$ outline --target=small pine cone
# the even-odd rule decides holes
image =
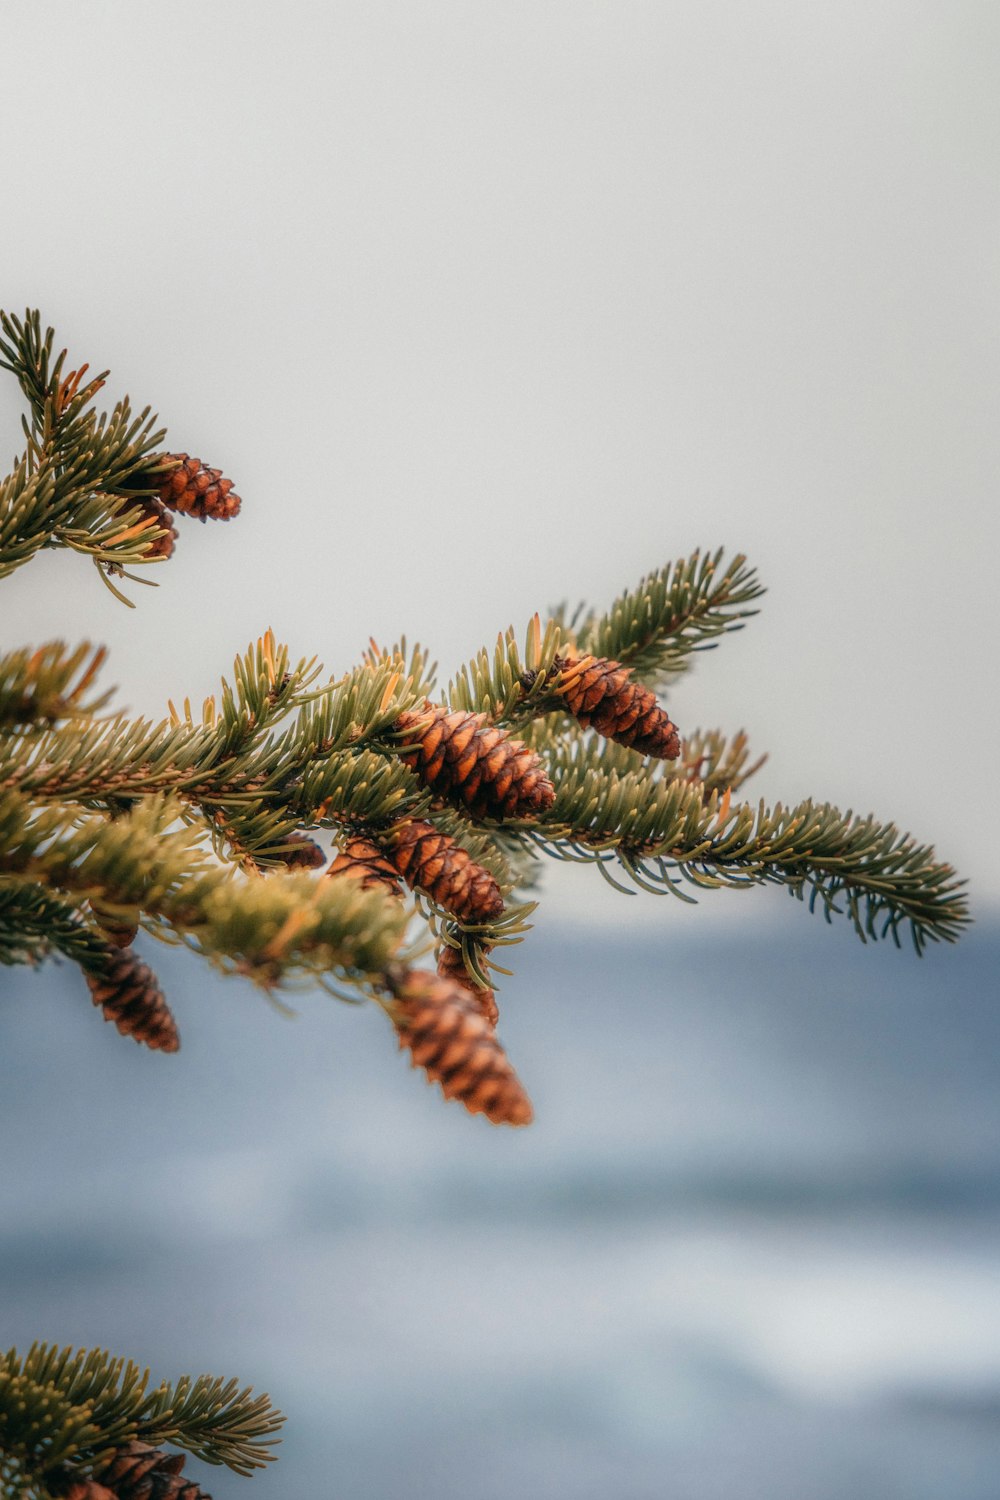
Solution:
[[[196,1482],[184,1478],[181,1473],[185,1461],[184,1454],[167,1454],[147,1443],[137,1440],[133,1440],[117,1450],[109,1464],[101,1472],[99,1478],[114,1485],[114,1494],[121,1500],[212,1500]]]
[[[493,1124],[527,1125],[533,1118],[532,1104],[489,1023],[466,987],[425,971],[412,970],[401,973],[394,987],[394,1018],[402,1047],[410,1049],[414,1065],[423,1067],[430,1079],[440,1083],[445,1097],[459,1099],[470,1113],[484,1113]]]
[[[494,991],[489,987],[481,988],[467,970],[461,949],[446,943],[441,946],[437,956],[437,973],[439,977],[450,980],[465,987],[478,1006],[482,1015],[491,1028],[495,1028],[499,1020],[499,1013]]]
[[[200,460],[185,453],[165,455],[166,459],[176,461],[176,466],[165,475],[157,476],[160,501],[170,509],[202,519],[229,520],[240,511],[241,497],[232,490],[233,481],[223,477],[221,470],[204,465]]]
[[[396,825],[384,835],[385,850],[396,869],[410,887],[424,891],[441,907],[459,920],[471,923],[487,922],[499,916],[504,906],[501,891],[494,877],[451,838],[426,821],[410,820]]]
[[[141,509],[141,514],[133,524],[139,524],[144,520],[153,520],[162,531],[161,535],[153,537],[151,527],[141,535],[147,543],[145,557],[160,557],[169,559],[173,554],[178,533],[165,504],[155,497],[145,496],[138,498],[134,503]]]
[[[400,756],[438,796],[457,798],[476,817],[528,817],[549,809],[554,799],[554,789],[537,754],[519,740],[513,739],[504,731],[490,724],[485,714],[454,712],[428,702],[422,711],[407,711],[400,715],[394,726],[411,741]]]
[[[179,1049],[180,1041],[175,1021],[151,970],[130,948],[109,950],[108,966],[105,976],[85,975],[94,1003],[102,1008],[106,1019],[114,1022],[118,1030],[155,1050],[175,1052]]]
[[[275,851],[275,856],[287,869],[317,869],[326,862],[326,854],[320,846],[304,834],[290,833],[283,838],[284,847],[279,851]]]
[[[120,908],[113,912],[97,899],[91,899],[90,906],[92,914],[106,939],[116,948],[127,948],[132,944],[137,934],[139,925],[139,912],[137,908],[131,908],[129,912],[134,911],[134,916],[122,916]]]
[[[343,848],[334,859],[326,872],[327,876],[346,876],[362,880],[362,889],[384,888],[401,898],[402,894],[398,872],[379,847],[370,839],[360,835],[354,835],[346,840]]]
[[[650,690],[629,680],[632,669],[612,660],[586,656],[579,658],[563,658],[556,663],[559,670],[555,690],[565,703],[567,709],[585,727],[593,727],[599,734],[632,748],[644,755],[671,760],[680,754],[680,742],[677,730]]]

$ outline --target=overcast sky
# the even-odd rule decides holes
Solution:
[[[699,545],[747,551],[769,588],[760,618],[710,656],[669,701],[680,726],[744,726],[771,758],[756,786],[770,800],[815,796],[898,821],[969,875],[978,912],[999,903],[997,525],[1000,263],[1000,9],[993,3],[629,3],[221,3],[97,4],[4,5],[2,306],[38,306],[77,360],[113,369],[112,389],[159,410],[172,446],[223,467],[245,500],[233,525],[184,525],[176,558],[126,612],[76,556],[41,557],[2,586],[3,638],[18,644],[57,636],[107,641],[124,703],[159,714],[167,696],[201,698],[266,625],[340,672],[369,639],[420,638],[449,672],[498,631],[563,598],[603,604],[650,569]],[[561,884],[554,907],[622,918],[624,906],[593,875]],[[0,385],[0,431],[14,449],[20,398],[9,376]],[[661,920],[653,897],[632,907]],[[729,911],[756,898],[718,896]]]

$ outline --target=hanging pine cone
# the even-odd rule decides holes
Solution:
[[[488,722],[487,715],[455,711],[427,702],[423,710],[403,712],[394,727],[407,736],[407,743],[400,756],[438,796],[459,800],[476,817],[530,817],[551,807],[555,791],[536,752]]]
[[[583,727],[592,727],[601,735],[634,749],[642,755],[671,760],[680,754],[678,731],[649,689],[629,680],[632,669],[612,660],[585,656],[558,659],[554,690]]]
[[[401,1047],[410,1049],[414,1066],[422,1066],[431,1080],[439,1082],[446,1098],[459,1099],[470,1113],[484,1113],[493,1124],[527,1125],[534,1117],[530,1101],[496,1036],[466,987],[425,971],[409,970],[397,976],[394,985],[394,1022],[399,1033]]]
[[[304,834],[294,832],[286,835],[282,841],[284,846],[280,851],[274,851],[274,856],[288,869],[315,869],[325,864],[327,856],[320,846]]]
[[[175,1052],[179,1049],[180,1041],[175,1021],[151,970],[130,948],[109,950],[106,973],[102,976],[84,974],[95,1004],[102,1008],[106,1020],[113,1021],[119,1031],[156,1050]]]
[[[410,887],[426,892],[441,907],[459,920],[470,923],[485,923],[499,916],[504,906],[501,891],[494,877],[451,838],[426,821],[410,820],[395,825],[382,836],[384,849],[395,868]]]
[[[327,876],[346,876],[361,880],[363,889],[385,888],[401,899],[402,893],[398,872],[379,847],[369,838],[357,834],[348,838],[326,872]]]
[[[129,908],[126,916],[122,907],[112,910],[97,898],[91,898],[90,906],[93,917],[100,927],[103,934],[114,947],[125,948],[132,944],[138,932],[139,920],[139,908]]]
[[[210,1496],[196,1483],[181,1477],[185,1456],[179,1453],[168,1455],[151,1445],[139,1440],[132,1440],[116,1450],[111,1460],[99,1473],[100,1481],[112,1484],[118,1500],[211,1500]]]
[[[461,948],[444,942],[438,952],[437,959],[437,972],[438,976],[463,986],[469,993],[479,1008],[480,1012],[491,1028],[495,1028],[499,1020],[499,1012],[493,988],[479,986],[466,967]]]
[[[204,465],[200,459],[183,454],[163,455],[161,461],[174,461],[176,465],[168,474],[155,476],[160,499],[164,505],[175,511],[202,519],[229,520],[240,511],[241,497],[232,490],[233,481],[223,477],[221,470]]]

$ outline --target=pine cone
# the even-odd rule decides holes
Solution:
[[[147,542],[145,557],[160,557],[169,559],[173,554],[178,533],[165,504],[155,497],[143,496],[130,503],[139,507],[141,513],[133,524],[139,524],[144,520],[152,520],[163,530],[161,535],[152,537],[152,527],[142,534],[141,539]]]
[[[398,717],[394,728],[407,734],[408,743],[400,755],[406,765],[415,770],[427,786],[438,795],[459,800],[476,817],[528,817],[547,810],[554,800],[554,790],[536,753],[489,722],[485,714],[454,712],[428,702],[422,711],[406,711]]]
[[[95,1004],[102,1007],[106,1020],[113,1021],[122,1035],[132,1035],[137,1042],[143,1042],[152,1049],[175,1053],[179,1048],[180,1040],[175,1021],[151,970],[130,948],[110,949],[106,975],[84,974]]]
[[[70,1482],[68,1488],[53,1490],[60,1495],[60,1500],[117,1500],[116,1495],[102,1484],[90,1478],[77,1478]]]
[[[284,846],[280,851],[275,851],[274,856],[288,869],[315,869],[326,863],[326,854],[320,846],[304,834],[292,832],[286,835],[282,841]]]
[[[99,1478],[113,1485],[118,1500],[211,1500],[210,1496],[194,1481],[186,1480],[181,1473],[186,1458],[180,1453],[168,1455],[149,1444],[138,1440],[132,1440],[117,1450],[111,1461],[100,1473]]]
[[[479,986],[466,967],[461,948],[445,943],[440,948],[437,957],[437,972],[438,976],[463,986],[470,994],[479,1008],[480,1012],[491,1028],[495,1028],[499,1020],[499,1012],[493,988]]]
[[[137,934],[139,925],[139,908],[130,908],[136,915],[127,917],[122,916],[120,909],[114,913],[97,898],[92,898],[90,902],[91,913],[109,942],[116,948],[127,948],[132,944]]]
[[[173,460],[177,464],[168,474],[156,476],[160,499],[164,505],[175,511],[202,519],[228,520],[239,512],[241,505],[240,496],[232,491],[232,481],[222,476],[221,470],[204,465],[201,460],[185,453],[164,455],[161,460]]]
[[[680,753],[680,742],[677,730],[650,690],[629,680],[632,669],[612,660],[586,656],[557,660],[558,675],[554,690],[563,700],[569,712],[585,727],[593,727],[599,734],[632,748],[641,754],[669,760],[675,759]]]
[[[395,896],[402,897],[398,872],[379,847],[370,839],[361,835],[354,835],[347,839],[342,850],[337,855],[326,872],[327,876],[345,876],[360,879],[364,890],[380,887],[390,890]]]
[[[431,1080],[440,1083],[445,1097],[459,1099],[470,1113],[484,1113],[493,1124],[527,1125],[534,1118],[530,1101],[492,1029],[466,987],[425,971],[409,970],[399,975],[394,986],[394,1018],[402,1047],[410,1049],[414,1065],[422,1066]]]
[[[485,923],[499,916],[505,905],[496,879],[449,836],[437,830],[431,823],[420,820],[409,820],[395,825],[383,835],[385,853],[410,887],[426,892],[440,906],[462,922]]]

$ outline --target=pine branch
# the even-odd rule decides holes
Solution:
[[[158,1446],[166,1442],[208,1463],[226,1466],[243,1476],[273,1460],[274,1435],[285,1420],[265,1395],[257,1396],[234,1380],[224,1381],[207,1375],[149,1389],[149,1373],[133,1363],[98,1350],[87,1351],[36,1343],[23,1358],[13,1349],[0,1359],[0,1447],[7,1495],[14,1485],[40,1496],[65,1493],[72,1479],[103,1474],[117,1453],[138,1440]]]
[[[801,898],[809,891],[811,908],[819,901],[828,917],[844,909],[861,939],[891,936],[898,946],[900,925],[908,924],[918,953],[928,941],[955,941],[968,919],[964,891],[951,866],[937,861],[932,851],[890,825],[808,801],[794,808],[732,805],[728,789],[722,797],[695,778],[651,774],[641,765],[628,768],[620,749],[577,741],[569,751],[549,755],[557,793],[553,807],[526,836],[545,852],[560,857],[597,862],[606,877],[615,863],[637,887],[692,899],[681,882],[706,889],[764,883],[781,883]]]
[[[957,936],[967,918],[964,894],[950,867],[894,827],[809,801],[794,809],[734,804],[734,796],[756,769],[744,733],[696,732],[684,740],[643,680],[666,680],[747,620],[762,591],[745,558],[697,553],[643,578],[603,615],[533,617],[521,643],[511,627],[459,672],[444,704],[433,701],[434,671],[421,648],[370,646],[357,667],[325,683],[315,660],[293,661],[268,630],[197,713],[187,699],[162,722],[103,716],[94,681],[102,656],[56,644],[0,658],[0,955],[9,963],[68,953],[87,971],[105,1013],[164,1042],[156,980],[127,949],[137,922],[161,937],[185,942],[217,966],[268,987],[309,980],[391,1004],[398,991],[443,996],[426,978],[410,980],[411,921],[462,956],[461,971],[486,985],[487,954],[522,938],[541,855],[595,863],[611,884],[690,897],[689,889],[780,883],[829,915],[843,909],[862,939],[910,931],[916,946]],[[27,395],[26,451],[0,490],[0,568],[18,565],[42,545],[71,545],[95,558],[108,582],[122,560],[151,561],[163,537],[166,512],[224,519],[240,506],[228,480],[187,455],[157,453],[148,411],[134,418],[126,401],[100,415],[93,404],[104,378],[71,369],[35,313],[0,320],[0,355]],[[341,851],[324,876],[314,874],[325,855],[310,835],[325,831]],[[454,1020],[468,1001],[440,1000]],[[154,1004],[154,1017],[134,1014],[142,998]],[[401,880],[414,892],[412,906],[401,901]]]
[[[44,886],[25,880],[7,884],[0,880],[0,963],[5,965],[28,964],[35,966],[53,954],[60,954],[76,962],[85,972],[99,972],[104,962],[106,943],[94,930],[86,925],[77,908],[56,898]]]
[[[54,329],[49,328],[42,335],[39,311],[28,309],[23,320],[0,310],[0,328],[6,337],[0,339],[0,366],[13,372],[30,404],[33,421],[37,427],[42,425],[46,403],[58,388],[66,356],[65,350],[53,358]]]
[[[742,729],[730,737],[718,730],[704,731],[696,730],[685,739],[680,764],[676,773],[689,781],[700,783],[703,797],[707,797],[713,793],[736,792],[767,762],[767,754],[762,755],[751,762],[747,734]]]
[[[104,647],[93,650],[87,641],[71,651],[61,642],[51,642],[35,650],[21,649],[0,656],[0,731],[21,727],[28,733],[72,717],[90,717],[106,704],[112,694],[110,690],[97,699],[85,699],[84,695],[106,658]]]
[[[482,649],[449,685],[448,696],[452,708],[484,713],[494,722],[521,727],[530,720],[565,706],[560,702],[567,666],[582,657],[593,657],[612,666],[627,666],[648,684],[661,685],[690,667],[693,653],[714,648],[723,634],[739,630],[758,611],[746,607],[765,592],[741,553],[721,573],[722,549],[712,554],[696,553],[645,577],[636,589],[625,591],[604,616],[589,611],[579,623],[567,619],[565,608],[554,610],[543,631],[537,614],[528,625],[522,653],[512,627],[499,636],[492,654]]]
[[[574,633],[577,651],[629,664],[650,685],[660,684],[690,667],[692,653],[715,648],[722,635],[739,630],[758,611],[747,607],[765,592],[743,554],[738,554],[721,573],[722,548],[712,554],[696,551],[690,558],[672,563],[644,578],[636,589],[623,592],[604,616],[588,613]]]
[[[527,626],[523,654],[512,626],[499,635],[492,653],[483,647],[449,684],[447,696],[452,709],[485,714],[492,722],[522,726],[553,707],[548,686],[567,634],[558,618],[550,618],[543,632],[537,613]]]
[[[251,1387],[241,1388],[234,1378],[228,1381],[204,1375],[195,1379],[185,1376],[172,1385],[163,1385],[151,1394],[139,1427],[140,1436],[158,1446],[168,1442],[211,1464],[221,1464],[246,1476],[275,1458],[268,1450],[278,1441],[272,1437],[285,1419],[272,1408],[267,1394],[254,1397]]]
[[[117,402],[110,413],[98,414],[91,404],[104,385],[107,372],[84,381],[87,364],[66,373],[67,350],[53,356],[54,331],[50,328],[42,335],[39,313],[28,310],[23,320],[0,311],[0,365],[14,373],[29,402],[29,420],[22,421],[27,447],[0,489],[0,577],[6,576],[46,547],[63,546],[90,556],[113,591],[129,603],[110,583],[110,574],[122,575],[126,567],[159,561],[162,532],[146,506],[134,504],[138,497],[151,495],[149,472],[165,435],[148,407],[134,416],[128,397]]]
[[[541,856],[592,863],[614,887],[694,898],[691,891],[777,883],[830,918],[843,912],[863,941],[910,932],[915,948],[959,937],[968,919],[964,889],[951,867],[894,826],[808,800],[793,808],[732,801],[755,770],[744,733],[694,732],[684,741],[647,684],[668,681],[753,615],[762,590],[744,558],[698,553],[649,575],[601,615],[533,617],[521,645],[510,628],[458,673],[443,704],[433,701],[435,671],[421,648],[371,646],[357,667],[324,683],[315,659],[295,662],[267,630],[196,713],[187,699],[160,722],[110,715],[95,682],[105,653],[57,642],[0,656],[0,964],[33,963],[61,954],[82,968],[94,1002],[121,1032],[166,1054],[179,1047],[178,1029],[153,972],[131,945],[138,925],[268,989],[302,982],[380,1005],[412,1059],[452,1099],[502,1125],[528,1124],[532,1106],[496,1034],[495,953],[525,936]],[[0,365],[14,373],[28,402],[24,451],[0,486],[0,577],[54,545],[89,556],[112,592],[127,567],[169,559],[175,537],[171,515],[228,520],[242,503],[221,473],[186,454],[166,454],[148,407],[135,416],[127,398],[103,414],[93,405],[106,376],[85,377],[30,310],[22,320],[0,313]],[[281,1416],[248,1388],[206,1375],[148,1389],[148,1372],[106,1354],[36,1345],[23,1360],[13,1350],[0,1360],[0,1490],[30,1500],[112,1500],[116,1494],[198,1497],[164,1443],[244,1475],[267,1462]],[[340,851],[322,875],[326,856],[309,834],[328,832]],[[433,945],[437,972],[412,966]]]

